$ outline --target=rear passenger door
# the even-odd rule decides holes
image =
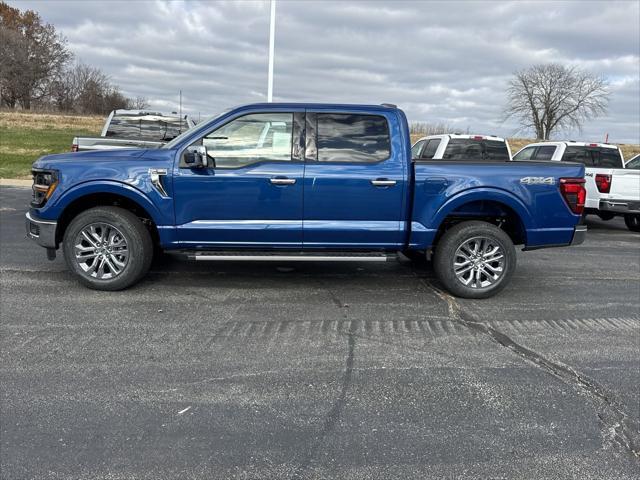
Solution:
[[[382,112],[374,114],[334,112],[318,110],[307,111],[304,186],[303,245],[305,249],[394,249],[403,245],[402,218],[408,166],[405,158],[409,153],[404,151],[403,134],[393,112]]]

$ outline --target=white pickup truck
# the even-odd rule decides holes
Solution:
[[[610,180],[613,169],[624,169],[624,163],[621,151],[617,146],[603,143],[590,143],[567,141],[558,141],[556,142],[544,142],[529,144],[516,153],[513,158],[516,161],[526,160],[547,161],[564,161],[581,163],[585,165],[585,175],[587,196],[585,206],[585,214],[597,214],[602,220],[609,220],[616,216],[616,212],[606,209],[601,209],[601,200],[604,194],[608,194],[607,184],[604,180],[608,177]]]
[[[640,155],[637,155],[627,162],[624,169],[612,169],[609,173],[596,174],[596,182],[601,193],[599,207],[600,211],[607,212],[616,215],[623,215],[625,222],[630,231],[640,232]]]
[[[169,115],[158,112],[139,110],[113,110],[107,118],[100,137],[75,137],[72,142],[72,152],[92,150],[107,150],[127,148],[139,148],[152,149],[159,148],[183,132],[196,125],[186,114],[182,119],[174,113]]]
[[[450,134],[425,136],[416,141],[411,149],[412,159],[427,160],[438,160],[493,161],[498,162],[511,160],[511,152],[508,144],[505,139],[499,137],[486,135]]]

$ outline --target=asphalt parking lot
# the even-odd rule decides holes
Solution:
[[[429,268],[404,262],[381,264],[255,264],[239,263],[197,264],[164,259],[141,284],[125,292],[93,292],[78,285],[67,272],[62,257],[48,263],[44,250],[24,238],[23,216],[31,191],[3,186],[0,190],[1,347],[1,474],[5,479],[111,479],[272,478],[276,479],[499,478],[636,478],[640,469],[640,235],[629,232],[621,220],[588,220],[590,231],[583,246],[519,253],[515,278],[501,295],[484,301],[460,301],[442,293]]]

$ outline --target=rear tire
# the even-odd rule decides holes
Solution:
[[[627,227],[630,231],[636,232],[640,232],[640,214],[625,214],[624,216],[624,220]]]
[[[505,232],[494,225],[483,221],[468,221],[456,225],[447,231],[437,244],[434,259],[434,268],[437,277],[449,292],[458,297],[478,299],[491,297],[503,289],[508,283],[515,269],[516,263],[516,254],[514,244]]]
[[[63,240],[63,248],[65,260],[69,269],[82,284],[92,289],[110,291],[122,290],[138,282],[149,270],[153,257],[154,249],[150,233],[139,218],[130,211],[116,207],[107,206],[92,208],[81,213],[73,219],[65,232]]]
[[[611,212],[601,211],[600,210],[597,214],[600,219],[604,221],[608,221],[614,218],[615,216],[615,214]]]

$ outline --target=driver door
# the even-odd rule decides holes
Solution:
[[[301,154],[300,144],[304,125],[304,110],[293,110],[250,113],[239,116],[216,128],[195,143],[207,148],[208,166],[204,168],[190,168],[181,158],[179,167],[174,175],[175,209],[178,240],[185,248],[302,248],[302,212],[304,163]]]

